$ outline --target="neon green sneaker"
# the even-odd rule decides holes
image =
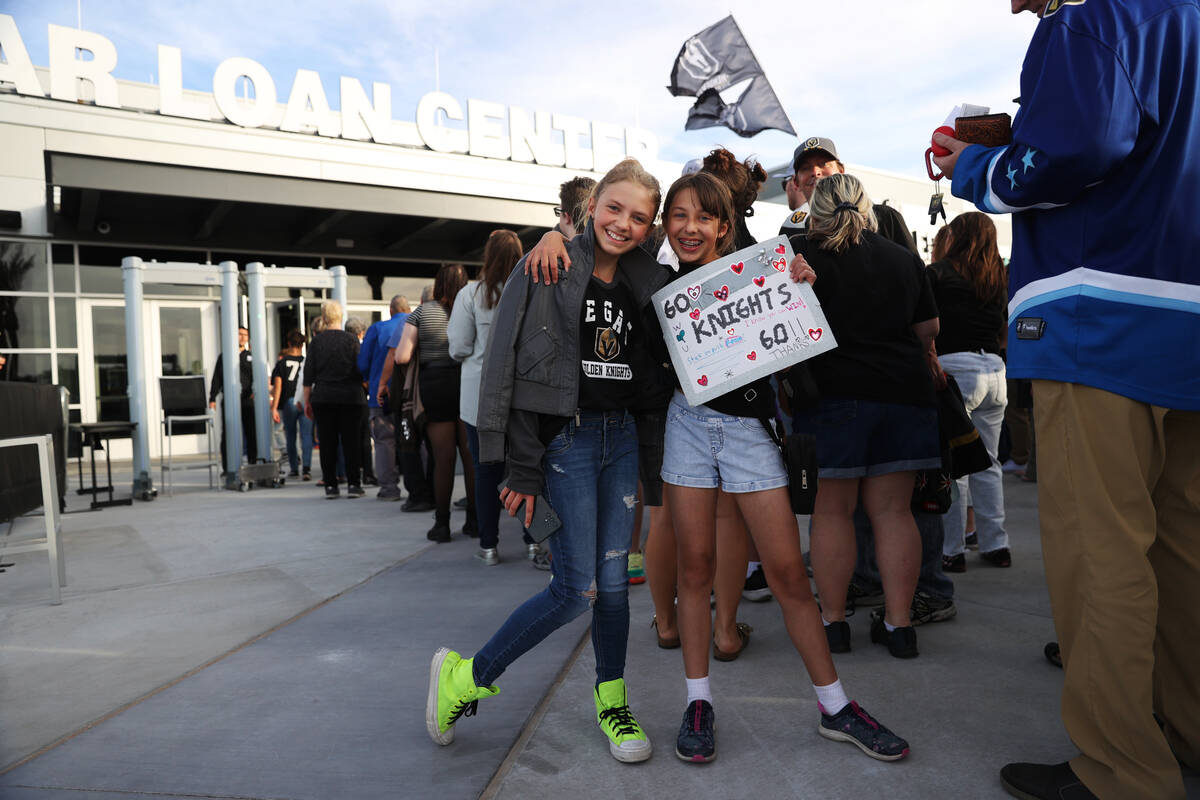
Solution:
[[[629,584],[636,585],[645,583],[644,560],[643,552],[630,552],[628,555],[627,578]]]
[[[438,649],[432,658],[426,712],[427,730],[434,741],[443,746],[451,743],[454,738],[454,725],[460,717],[475,715],[478,699],[499,694],[499,689],[493,686],[479,688],[475,684],[472,672],[472,659],[462,659],[458,653],[443,647]]]
[[[652,746],[646,735],[635,720],[627,705],[627,688],[623,679],[617,679],[599,684],[594,691],[594,698],[597,714],[597,718],[601,728],[609,739],[610,754],[619,761],[627,763],[641,762],[649,759],[652,753]]]

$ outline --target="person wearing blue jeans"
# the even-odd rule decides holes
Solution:
[[[944,517],[938,514],[914,511],[913,515],[921,540],[921,563],[916,592],[910,614],[913,625],[944,621],[956,616],[956,608],[953,602],[955,585],[942,569],[942,561],[944,534]],[[856,589],[866,595],[879,597],[878,603],[860,602],[862,606],[882,603],[881,578],[875,557],[874,538],[869,519],[861,503],[854,513],[854,522],[857,556],[851,588],[852,599]]]
[[[313,445],[313,422],[288,398],[279,411],[283,423],[290,474],[297,475],[302,466],[304,475],[310,474]],[[299,449],[296,442],[298,432],[300,443]]]
[[[583,412],[577,425],[574,419],[546,446],[544,499],[558,512],[563,527],[547,541],[554,563],[550,585],[518,608],[473,658],[477,686],[491,685],[512,662],[555,630],[591,608],[593,612],[592,638],[596,659],[597,680],[601,683],[623,678],[629,621],[626,561],[634,508],[628,499],[635,496],[638,474],[636,425],[628,412]]]
[[[295,397],[304,360],[302,353],[305,340],[298,330],[290,330],[286,337],[286,346],[277,362],[270,377],[272,418],[274,422],[283,424],[289,468],[289,477],[298,477],[301,460],[296,444],[296,437],[298,428],[301,437],[302,457],[304,475],[309,476],[311,469],[311,458],[313,446],[313,423],[305,415],[302,406]]]
[[[666,281],[654,258],[637,247],[649,233],[660,202],[659,182],[631,158],[613,167],[597,185],[588,206],[589,225],[567,245],[573,268],[555,285],[537,285],[517,264],[496,305],[481,372],[476,424],[482,463],[506,460],[507,475],[500,499],[511,516],[521,510],[527,529],[548,510],[557,512],[561,525],[546,538],[553,560],[551,583],[512,612],[485,645],[467,660],[448,648],[439,648],[432,659],[426,709],[427,731],[439,746],[452,743],[457,719],[476,710],[478,701],[500,691],[492,684],[513,662],[563,625],[591,609],[596,678],[593,695],[597,721],[614,759],[628,764],[649,759],[653,747],[630,710],[624,673],[629,624],[627,565],[639,473],[639,438],[633,412],[643,403],[654,372],[643,357],[654,333],[645,321],[651,295]]]
[[[997,354],[974,352],[955,352],[939,356],[946,372],[954,377],[963,395],[965,406],[991,459],[988,469],[958,479],[958,495],[945,518],[946,534],[943,552],[948,559],[962,558],[965,550],[964,535],[967,503],[964,498],[968,496],[974,509],[981,558],[996,566],[1007,567],[1011,564],[1009,540],[1005,527],[1003,475],[998,457],[999,434],[1007,405],[1007,388],[1005,364]]]
[[[504,463],[480,463],[478,431],[474,425],[466,423],[468,445],[475,467],[476,511],[479,530],[479,544],[481,553],[498,547],[498,527],[501,507],[498,492],[504,478]],[[536,542],[525,532],[522,540],[530,547],[536,547]]]

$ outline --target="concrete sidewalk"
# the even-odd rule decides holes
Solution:
[[[743,604],[740,618],[754,626],[753,642],[736,662],[712,665],[720,759],[707,766],[683,764],[672,753],[684,699],[681,657],[655,647],[648,590],[633,586],[628,671],[632,705],[657,749],[649,763],[627,766],[613,761],[595,723],[590,690],[595,674],[585,615],[550,638],[501,677],[502,694],[480,703],[478,716],[460,720],[455,744],[441,749],[428,740],[423,718],[429,656],[439,644],[473,653],[518,603],[544,585],[549,576],[528,566],[515,522],[504,520],[500,566],[488,568],[471,558],[475,543],[459,536],[449,545],[433,546],[423,536],[433,520],[372,499],[326,501],[312,482],[242,493],[207,491],[198,472],[177,482],[175,497],[65,517],[68,584],[62,606],[50,606],[45,555],[19,554],[0,585],[0,797],[17,799],[166,797],[291,798],[499,797],[855,797],[882,792],[893,798],[1003,797],[996,770],[1009,760],[1062,760],[1074,752],[1057,716],[1062,673],[1042,660],[1042,645],[1053,638],[1037,540],[1034,487],[1006,478],[1015,566],[1001,571],[971,558],[969,572],[957,578],[958,619],[919,629],[922,656],[903,663],[868,641],[866,612],[851,619],[855,650],[836,659],[850,695],[913,744],[911,758],[884,765],[816,735],[816,701],[774,603]],[[1200,798],[1200,781],[1191,776],[1190,797]]]

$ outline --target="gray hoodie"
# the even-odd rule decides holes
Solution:
[[[477,423],[481,463],[508,462],[508,487],[521,493],[536,494],[542,490],[541,458],[545,450],[538,431],[543,416],[568,418],[578,411],[580,363],[578,329],[582,305],[594,266],[594,234],[590,221],[585,230],[565,245],[572,264],[570,272],[561,272],[558,284],[535,284],[524,273],[524,258],[511,273],[495,313],[483,363]],[[653,293],[667,282],[669,275],[652,256],[638,247],[620,258],[617,275],[629,288],[640,309],[647,305]]]

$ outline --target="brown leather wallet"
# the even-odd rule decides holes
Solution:
[[[990,147],[1007,145],[1012,142],[1011,117],[1006,113],[999,113],[979,116],[967,117],[958,117],[955,121],[955,138],[971,144],[978,144]]]

